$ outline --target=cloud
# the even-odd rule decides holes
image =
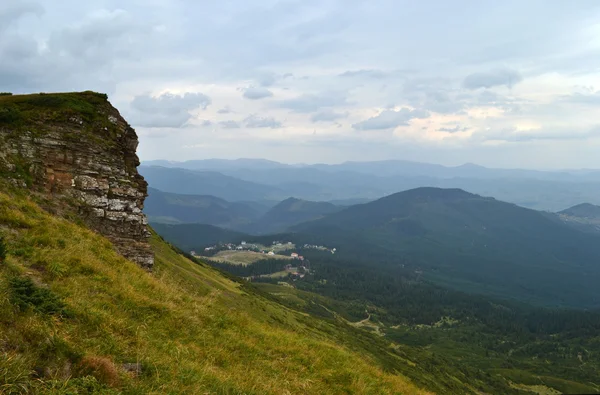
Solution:
[[[169,127],[176,128],[184,126],[192,117],[191,111],[199,108],[206,109],[211,103],[211,99],[207,96],[201,93],[188,93],[181,95],[167,93],[154,97],[148,94],[136,96],[131,102],[131,106],[135,111],[132,122],[134,126],[153,127]]]
[[[346,118],[348,115],[348,113],[343,113],[337,112],[330,110],[325,110],[320,112],[316,113],[311,116],[311,120],[313,123],[320,122],[330,122],[335,121],[339,119]]]
[[[244,121],[246,127],[251,128],[280,128],[284,125],[280,122],[271,117],[260,117],[256,115],[249,115]]]
[[[465,127],[460,127],[459,125],[455,125],[457,126],[451,128],[443,127],[436,130],[439,131],[448,133],[452,133],[461,132],[469,130],[469,128]]]
[[[2,4],[0,4],[0,31],[7,29],[12,24],[16,22],[25,15],[32,14],[39,16],[44,13],[44,8],[39,4],[34,2],[17,0],[3,0]]]
[[[219,124],[222,128],[227,129],[236,129],[240,128],[240,124],[238,122],[231,120],[227,120],[229,121],[223,121],[219,122]]]
[[[408,126],[410,121],[410,120],[428,118],[430,115],[428,111],[417,109],[412,110],[406,107],[397,111],[393,110],[385,110],[376,116],[355,124],[352,127],[357,130],[376,130],[391,129],[400,126]]]
[[[279,107],[288,109],[300,113],[306,113],[318,111],[322,108],[348,105],[346,96],[338,92],[327,92],[329,93],[313,94],[304,94],[297,97],[279,102]]]
[[[481,88],[489,88],[497,86],[506,86],[510,88],[523,80],[523,78],[519,72],[509,69],[500,69],[493,71],[476,73],[468,75],[463,81],[463,87],[470,90],[473,90]]]
[[[243,97],[247,99],[254,100],[258,100],[266,98],[274,96],[273,95],[273,93],[269,90],[263,87],[257,87],[251,86],[249,87],[244,89]]]
[[[261,87],[269,87],[275,84],[279,77],[274,73],[261,73],[261,74],[257,79],[257,81]]]
[[[359,70],[350,70],[338,75],[341,77],[364,77],[376,79],[384,79],[390,75],[388,73],[380,70],[368,69],[361,69]]]
[[[518,130],[512,127],[501,129],[494,131],[481,131],[473,134],[471,138],[478,141],[499,141],[517,143],[522,142],[545,141],[569,141],[588,140],[591,138],[600,138],[600,126],[596,126],[588,129],[574,129],[570,130],[551,128],[546,128],[531,130]]]
[[[575,93],[571,95],[561,96],[562,101],[579,104],[590,105],[595,106],[600,105],[600,90],[592,93]]]
[[[217,111],[218,114],[228,114],[233,112],[229,106],[225,106]]]

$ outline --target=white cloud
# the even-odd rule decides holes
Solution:
[[[377,115],[364,121],[354,124],[353,128],[357,130],[375,130],[392,129],[401,126],[408,126],[411,120],[419,118],[420,119],[427,118],[431,115],[427,111],[416,109],[412,110],[408,108],[402,108],[399,110],[384,110]]]
[[[136,96],[131,103],[131,107],[135,110],[135,114],[131,122],[134,126],[155,127],[173,127],[175,128],[184,126],[193,116],[190,112],[195,109],[206,109],[211,103],[211,99],[207,96],[201,93],[188,93],[180,95],[165,93],[156,97],[148,94]]]

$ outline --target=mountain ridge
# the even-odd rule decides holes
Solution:
[[[352,259],[352,254],[372,253],[374,261],[381,255],[383,261],[390,261],[392,255],[397,260],[423,271],[425,276],[451,287],[461,282],[479,292],[496,295],[509,294],[536,303],[585,307],[600,307],[600,292],[592,285],[594,281],[600,281],[600,269],[590,263],[600,259],[600,238],[596,235],[585,233],[570,227],[544,213],[473,194],[457,189],[419,188],[414,190],[399,193],[368,203],[354,206],[317,220],[292,227],[292,231],[331,243],[345,243],[344,247],[348,252],[347,259]],[[543,275],[545,283],[538,281],[538,275]]]

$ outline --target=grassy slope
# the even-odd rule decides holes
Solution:
[[[0,265],[0,392],[86,393],[90,389],[134,393],[422,393],[403,376],[387,373],[368,355],[338,344],[326,330],[329,324],[289,309],[249,291],[210,268],[196,264],[176,253],[156,236],[152,240],[156,255],[156,270],[151,275],[116,254],[106,239],[78,225],[47,214],[28,198],[1,187],[0,198],[0,234],[4,235],[9,257]],[[47,289],[65,304],[65,314],[51,315],[33,307],[20,309],[14,304],[19,295],[11,281],[15,278],[32,278],[36,289]],[[126,373],[121,364],[138,362],[143,366],[140,376]]]

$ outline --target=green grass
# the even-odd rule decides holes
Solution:
[[[72,93],[43,93],[24,95],[0,95],[0,144],[3,139],[11,139],[44,137],[48,132],[60,133],[64,141],[81,142],[84,137],[93,143],[109,147],[113,146],[118,137],[117,126],[108,120],[108,116],[114,112],[107,99],[107,95],[89,91]],[[72,126],[65,129],[65,125]]]
[[[3,187],[0,193],[0,231],[4,237],[7,255],[0,267],[0,393],[118,393],[151,394],[216,393],[236,394],[327,393],[423,393],[404,376],[389,370],[372,354],[347,342],[354,341],[348,336],[342,342],[336,326],[283,306],[252,288],[230,279],[208,266],[195,263],[180,255],[155,235],[151,241],[156,254],[155,272],[148,273],[118,255],[109,241],[90,230],[46,213],[27,197]],[[141,365],[141,374],[137,375],[124,370],[123,364]]]

